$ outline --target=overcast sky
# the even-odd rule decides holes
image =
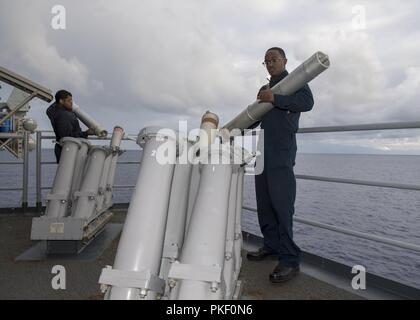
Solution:
[[[0,65],[40,83],[54,91],[64,88],[72,92],[75,101],[110,130],[116,125],[121,125],[130,133],[136,133],[145,126],[160,125],[177,129],[179,120],[187,120],[191,129],[198,126],[202,114],[207,110],[217,113],[223,125],[255,99],[258,88],[267,82],[267,73],[261,64],[266,49],[273,46],[284,47],[289,60],[287,68],[291,71],[315,52],[319,50],[329,54],[332,66],[310,84],[316,101],[313,111],[301,115],[301,127],[406,121],[420,120],[420,2],[415,0],[395,1],[301,1],[266,0],[210,1],[185,0],[173,1],[108,1],[100,0],[78,1],[23,1],[0,0]],[[300,152],[357,152],[420,153],[420,130],[349,134],[320,134],[307,136],[299,135]],[[41,129],[51,129],[45,113],[48,104],[37,101],[32,104],[30,115],[37,120]],[[66,8],[66,30],[54,30],[50,24],[54,16],[50,10],[58,4]],[[5,100],[8,87],[4,84],[0,96]]]

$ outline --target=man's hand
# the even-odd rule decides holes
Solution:
[[[261,102],[274,103],[274,95],[271,89],[267,89],[265,90],[261,90],[258,95],[257,97],[260,101]]]
[[[90,128],[86,131],[87,135],[94,135],[95,134],[95,130],[92,128]]]

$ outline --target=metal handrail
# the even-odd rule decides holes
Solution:
[[[298,130],[298,133],[316,133],[339,132],[364,131],[392,130],[401,129],[420,129],[420,121],[416,121],[412,122],[402,122],[380,123],[369,124],[355,125],[329,126],[321,127],[314,127],[302,128]]]
[[[296,179],[306,180],[319,181],[337,183],[349,184],[365,186],[379,187],[386,188],[390,188],[403,190],[420,191],[420,186],[416,185],[406,184],[402,184],[382,182],[376,182],[363,180],[349,179],[341,178],[323,177],[307,175],[296,175]]]
[[[22,165],[23,163],[23,161],[13,162],[8,161],[4,162],[0,162],[0,164],[5,165]]]
[[[401,123],[393,123],[371,124],[343,126],[316,127],[299,129],[298,133],[315,133],[336,132],[355,131],[378,130],[413,129],[420,129],[420,122],[405,122]],[[297,222],[341,233],[398,247],[415,251],[420,252],[420,245],[412,244],[401,241],[386,238],[340,227],[325,224],[302,218],[296,217],[293,219]],[[377,187],[392,188],[396,189],[420,191],[420,186],[407,184],[390,183],[341,178],[325,177],[306,175],[296,175],[297,179],[349,184]],[[51,131],[37,131],[37,206],[41,204],[41,190],[50,189],[52,187],[41,186],[41,165],[54,164],[56,162],[42,162],[41,155],[41,141],[44,139],[55,139],[54,135],[46,136],[41,135],[44,132],[53,132]],[[118,164],[140,164],[140,161],[119,161]],[[134,185],[115,185],[114,189],[123,188],[134,188]],[[254,208],[243,206],[244,210],[256,212],[257,210]],[[111,138],[107,137],[105,138],[94,138],[90,140],[108,140]],[[24,164],[25,162],[18,163],[9,163],[12,164]],[[24,185],[20,190],[25,189]],[[0,191],[5,191],[5,189],[0,189]],[[9,188],[6,190],[13,190]]]
[[[116,189],[125,189],[129,188],[131,189],[135,188],[135,185],[114,185],[113,188]],[[40,188],[43,190],[48,190],[52,189],[52,186],[44,186]],[[11,189],[6,189],[9,190]],[[1,188],[0,190],[1,192]]]
[[[294,221],[304,224],[309,225],[328,230],[348,235],[381,243],[405,249],[414,250],[412,251],[420,252],[420,245],[405,242],[375,235],[370,234],[349,229],[322,223],[307,219],[304,218],[294,217]],[[257,212],[257,209],[246,206],[241,207],[248,211]]]
[[[19,191],[23,190],[23,187],[18,188],[18,187],[14,188],[0,188],[0,191],[6,191],[4,192],[9,191]]]

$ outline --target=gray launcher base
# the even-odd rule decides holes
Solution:
[[[49,218],[45,216],[33,218],[32,223],[31,236],[31,240],[47,240],[47,253],[55,254],[60,253],[64,254],[71,253],[79,253],[96,235],[100,233],[113,216],[113,213],[108,211],[104,211],[92,219],[87,219],[67,217],[55,218]]]

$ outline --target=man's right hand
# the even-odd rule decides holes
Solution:
[[[89,128],[86,132],[87,135],[94,135],[95,133],[95,132],[94,128]]]

